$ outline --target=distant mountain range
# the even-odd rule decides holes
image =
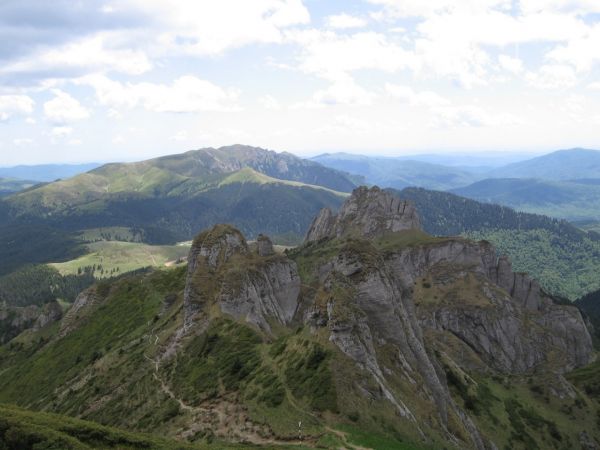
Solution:
[[[421,161],[398,158],[375,157],[339,153],[335,154],[325,154],[312,158],[312,160],[329,167],[361,176],[369,183],[383,187],[389,187],[399,189],[410,186],[419,186],[434,189],[444,190],[467,185],[479,179],[477,175],[460,168],[453,167]]]
[[[466,164],[465,158],[439,155],[423,155],[421,160],[407,159],[403,157],[394,158],[374,157],[341,153],[320,155],[312,159],[326,166],[363,176],[368,183],[398,189],[411,186],[450,191],[476,200],[510,206],[523,211],[543,214],[575,221],[588,220],[600,220],[600,151],[583,149],[559,150],[546,155],[495,167],[487,167],[474,157],[471,165]],[[502,159],[490,159],[495,165]]]
[[[23,165],[12,167],[0,167],[0,178],[10,178],[24,180],[33,180],[37,182],[51,182],[60,179],[69,178],[96,168],[101,165],[97,163],[89,163],[87,164],[59,164],[37,165]]]
[[[524,161],[513,163],[497,169],[492,170],[489,174],[489,178],[534,178],[550,180],[597,179],[600,178],[600,151],[576,148],[577,149],[562,150]]]
[[[600,179],[586,180],[559,181],[532,179],[508,178],[506,179],[487,179],[476,182],[468,186],[451,190],[452,192],[465,197],[485,202],[505,205],[520,210],[575,221],[600,220]]]
[[[0,247],[0,274],[34,261],[38,263],[62,261],[78,254],[76,240],[69,237],[83,230],[105,227],[127,227],[137,229],[149,244],[168,244],[188,240],[199,230],[220,223],[233,223],[252,239],[260,233],[268,233],[279,243],[298,243],[302,238],[312,217],[323,207],[338,208],[347,193],[356,186],[354,179],[349,175],[297,157],[288,153],[278,153],[258,148],[237,145],[218,149],[210,148],[134,163],[109,164],[65,180],[44,184],[10,196],[0,201],[0,242],[6,243]],[[62,244],[57,246],[44,246],[44,236],[55,235]]]

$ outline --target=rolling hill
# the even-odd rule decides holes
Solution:
[[[337,207],[355,184],[348,175],[286,153],[278,153],[258,148],[237,145],[215,149],[204,149],[135,163],[109,164],[71,178],[38,186],[0,200],[0,242],[5,241],[6,245],[0,246],[0,274],[5,274],[25,264],[69,261],[85,252],[78,236],[86,230],[109,229],[134,230],[138,240],[157,245],[168,245],[191,239],[195,231],[219,223],[233,223],[251,237],[268,232],[280,244],[293,244],[301,240],[312,216],[323,207]],[[56,236],[50,246],[48,240],[49,236]]]
[[[463,235],[472,238],[490,241],[502,253],[510,256],[515,270],[529,273],[536,277],[548,291],[574,300],[591,291],[600,288],[600,279],[597,274],[600,273],[600,233],[582,231],[568,222],[541,215],[518,212],[508,207],[480,202],[445,192],[433,191],[417,188],[408,188],[398,192],[398,196],[414,201],[420,214],[424,229],[434,235]]]
[[[476,182],[468,186],[451,190],[454,194],[480,201],[504,205],[523,211],[565,219],[572,221],[581,221],[600,220],[600,179],[587,179],[567,181],[552,181],[535,179],[502,178],[498,179],[487,179]]]

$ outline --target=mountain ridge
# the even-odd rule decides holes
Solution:
[[[334,234],[326,233],[285,254],[275,254],[263,235],[260,246],[250,246],[241,232],[230,225],[217,225],[198,234],[189,253],[188,267],[155,271],[102,282],[82,293],[64,319],[40,330],[24,333],[0,348],[0,401],[12,402],[118,426],[201,443],[213,440],[269,446],[295,445],[354,446],[388,449],[453,447],[488,450],[496,448],[562,448],[562,443],[599,438],[593,427],[594,397],[578,390],[582,405],[568,414],[559,407],[571,403],[574,386],[561,375],[592,361],[591,339],[577,308],[558,304],[525,275],[513,273],[507,260],[498,257],[490,244],[457,237],[432,237],[420,230],[412,209],[381,189],[356,189],[339,210]],[[356,428],[383,442],[377,445],[359,444]],[[544,387],[534,390],[528,383],[532,373],[544,374]],[[302,441],[298,440],[298,421],[302,422]],[[535,393],[542,388],[547,400]]]

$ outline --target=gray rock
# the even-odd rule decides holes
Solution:
[[[283,325],[289,324],[297,310],[301,283],[296,264],[282,255],[275,255],[270,239],[261,235],[258,240],[258,256],[250,252],[245,239],[241,233],[231,226],[218,225],[200,234],[194,241],[188,259],[188,273],[184,295],[185,327],[193,326],[196,316],[207,310],[209,306],[216,303],[222,312],[235,318],[244,320],[270,333],[269,321],[273,320]]]
[[[420,229],[420,221],[414,205],[410,202],[402,200],[376,187],[371,188],[359,187],[353,191],[352,195],[347,199],[336,216],[328,209],[322,210],[312,223],[306,236],[305,242],[311,242],[326,238],[334,238],[347,235],[354,235],[364,237],[372,237],[388,232],[395,232],[410,229]]]
[[[260,256],[269,256],[275,253],[272,242],[269,237],[262,234],[259,234],[257,238],[257,251]]]

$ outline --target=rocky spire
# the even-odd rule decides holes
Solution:
[[[272,242],[268,236],[261,234],[259,234],[257,238],[257,249],[259,256],[269,256],[275,253]]]
[[[329,209],[323,209],[314,220],[310,227],[306,237],[305,242],[317,241],[324,238],[334,238],[346,235],[355,235],[367,237],[371,237],[388,232],[395,232],[410,229],[421,229],[420,221],[416,210],[412,202],[403,200],[377,187],[368,188],[363,186],[355,189],[339,210],[338,214],[334,215]]]

